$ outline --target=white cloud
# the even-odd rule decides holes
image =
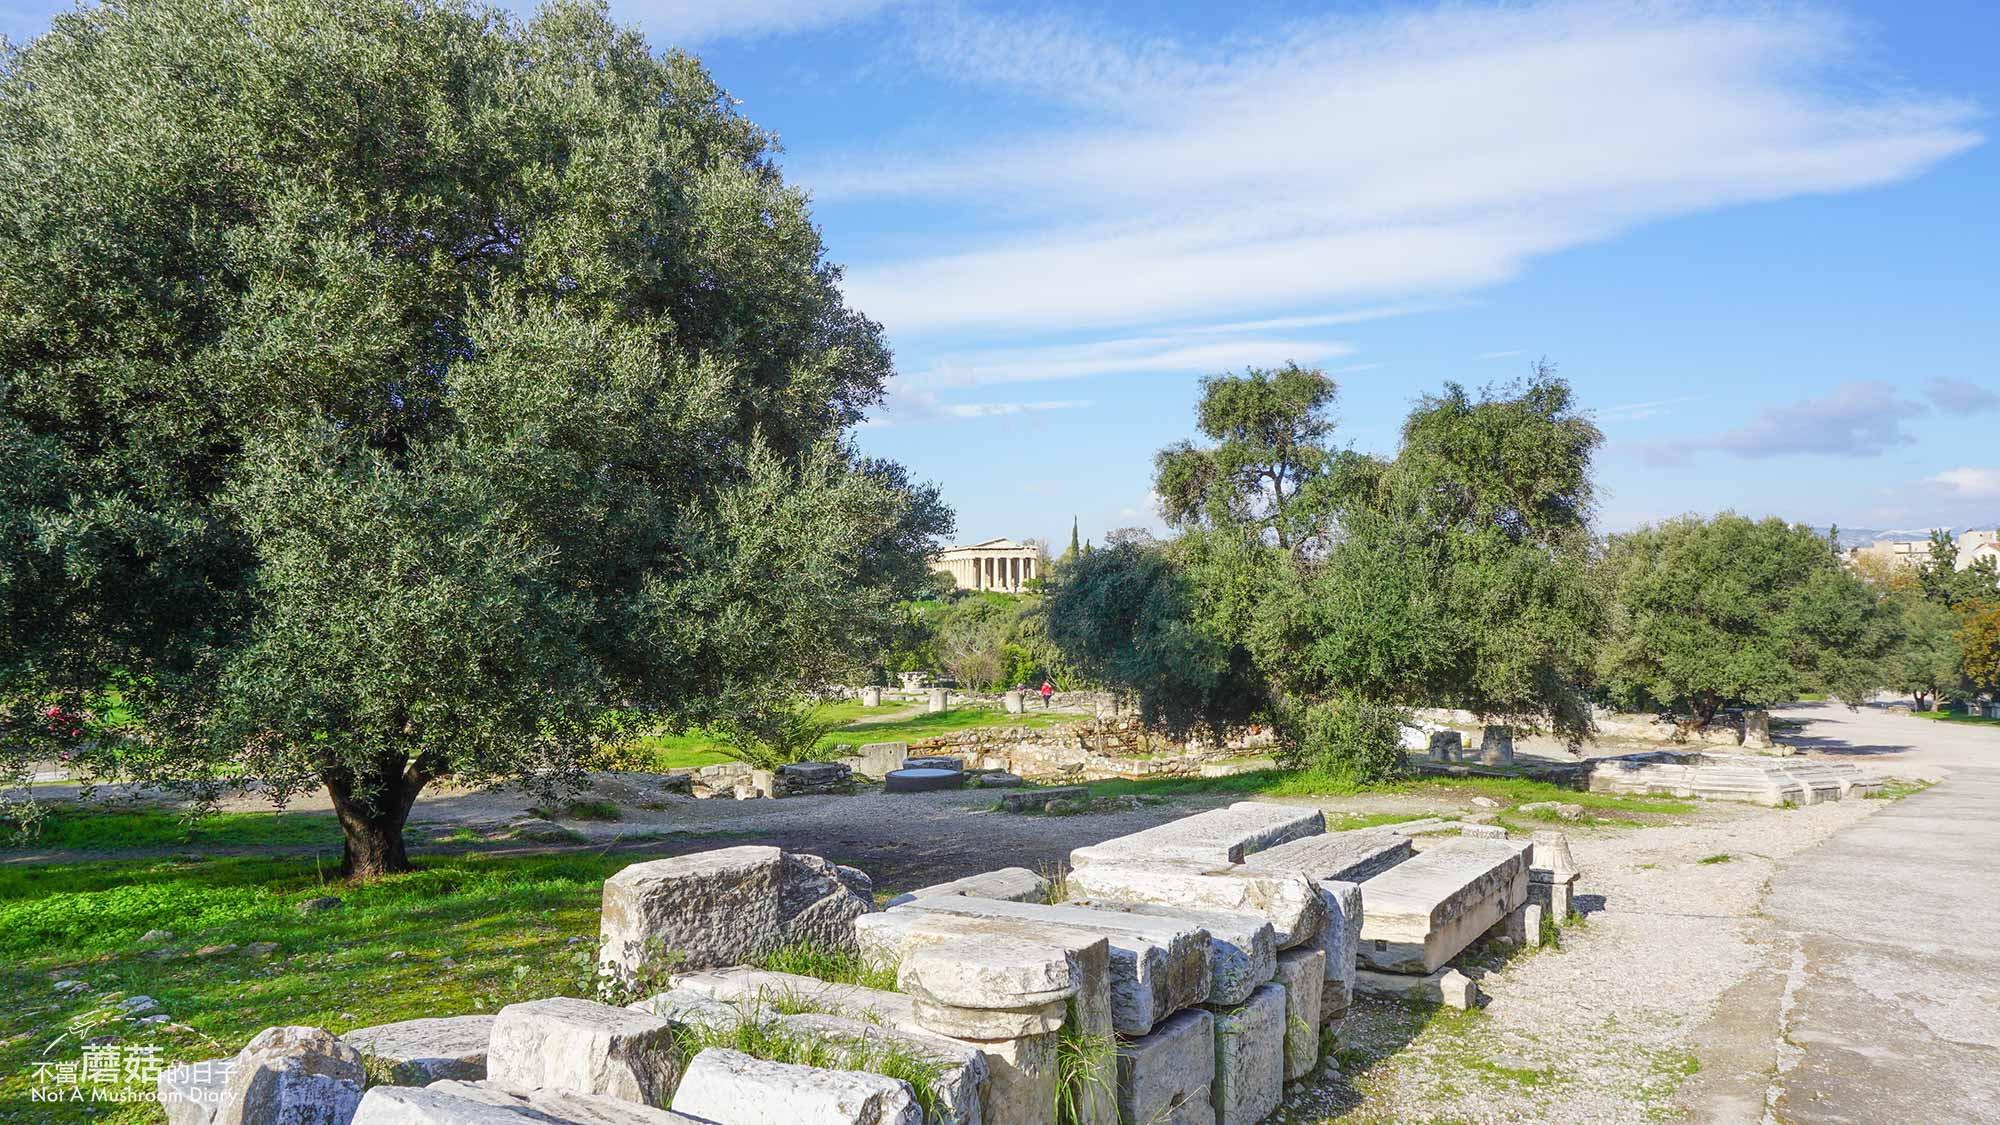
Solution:
[[[1598,410],[1599,416],[1609,420],[1636,421],[1672,413],[1670,407],[1692,400],[1692,396],[1680,396],[1669,399],[1619,404]]]
[[[657,45],[662,41],[679,47],[727,38],[791,33],[819,28],[870,15],[892,4],[891,0],[677,0],[638,0],[619,4],[615,14],[622,20],[635,20],[645,25]]]
[[[1515,357],[1525,354],[1525,349],[1513,349],[1509,350],[1491,351],[1482,353],[1477,357],[1483,361],[1487,361]]]
[[[1846,191],[1904,179],[1979,142],[1972,105],[1871,82],[1854,67],[1846,27],[1834,17],[1787,5],[1739,10],[1634,2],[1548,3],[1316,21],[1292,25],[1283,39],[1192,45],[1154,38],[1128,46],[1057,17],[1013,19],[926,11],[915,56],[948,78],[1058,106],[1071,127],[999,133],[984,121],[946,123],[968,142],[912,138],[906,151],[866,151],[792,171],[820,200],[861,197],[935,201],[964,212],[938,251],[855,266],[847,286],[854,303],[900,336],[968,327],[1092,329],[1202,315],[1247,316],[1343,301],[1424,299],[1508,280],[1533,259],[1671,215],[1805,194]]]
[[[1932,378],[1926,382],[1926,394],[1938,407],[1955,415],[1973,415],[1986,413],[2000,408],[2000,395],[1992,390],[1964,379],[1952,378]]]
[[[2000,468],[1983,468],[1961,467],[1948,470],[1928,478],[1925,483],[1948,489],[1958,498],[1984,500],[2000,499]]]
[[[899,381],[892,385],[886,402],[862,425],[868,427],[880,427],[904,422],[933,419],[976,419],[1006,417],[1055,411],[1087,408],[1093,405],[1092,401],[1075,399],[957,403],[940,402],[936,393],[926,388]]]
[[[1763,407],[1746,423],[1702,439],[1636,444],[1633,448],[1648,461],[1664,464],[1678,463],[1699,450],[1721,450],[1749,460],[1799,453],[1854,457],[1874,457],[1894,448],[1916,444],[1917,440],[1905,424],[1931,414],[1929,405],[1903,397],[1896,385],[1880,380],[1847,380],[1825,395],[1809,396],[1787,404]]]
[[[1351,354],[1354,348],[1342,342],[1293,337],[1228,335],[1226,339],[1210,339],[1210,332],[1197,329],[1084,343],[974,350],[941,354],[928,370],[915,377],[917,385],[932,387],[959,387],[1019,382],[1072,379],[1120,373],[1203,374],[1252,366],[1271,366],[1290,361],[1310,363]]]

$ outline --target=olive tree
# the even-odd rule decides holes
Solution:
[[[83,767],[176,785],[201,798],[242,777],[277,799],[326,789],[346,835],[345,871],[364,877],[407,867],[401,829],[412,802],[435,779],[565,784],[592,740],[635,711],[669,724],[751,722],[848,670],[892,627],[894,603],[924,581],[924,555],[950,527],[935,490],[855,453],[843,435],[880,396],[891,362],[877,325],[846,306],[801,193],[777,173],[771,137],[740,115],[698,63],[611,24],[601,4],[556,2],[528,21],[459,0],[116,0],[58,16],[47,33],[0,61],[0,447],[0,699],[14,756],[67,753]]]

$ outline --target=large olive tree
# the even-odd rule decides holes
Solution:
[[[677,725],[761,714],[847,670],[887,634],[894,603],[924,579],[923,555],[950,526],[934,490],[854,453],[841,436],[880,395],[891,362],[876,325],[845,306],[802,195],[779,177],[768,136],[740,115],[692,57],[656,54],[592,3],[556,2],[528,22],[460,0],[117,0],[58,17],[45,35],[0,57],[0,539],[0,692],[13,756],[70,753],[80,764],[209,793],[238,777],[279,798],[324,786],[346,831],[346,871],[364,877],[408,866],[400,831],[413,799],[432,780],[564,782],[606,724],[637,711]]]

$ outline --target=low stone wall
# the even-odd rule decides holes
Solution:
[[[1071,724],[1055,728],[1005,727],[976,728],[909,743],[911,756],[943,754],[962,758],[969,768],[1003,770],[1025,778],[1090,780],[1199,776],[1206,765],[1268,753],[1277,743],[1270,730],[1247,733],[1219,744],[1199,739],[1180,744],[1146,733],[1135,720],[1120,719],[1103,722]]]
[[[1677,745],[1742,746],[1745,741],[1745,711],[1719,712],[1706,728],[1698,730],[1685,727],[1665,716],[1592,709],[1597,740],[1618,740]],[[1452,709],[1418,709],[1413,713],[1420,721],[1474,731],[1480,730],[1485,721],[1472,712]]]

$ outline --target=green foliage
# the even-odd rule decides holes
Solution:
[[[672,1031],[680,1057],[691,1059],[702,1050],[713,1047],[737,1051],[760,1059],[816,1068],[876,1073],[909,1083],[925,1122],[937,1125],[950,1120],[941,1082],[950,1064],[888,1035],[868,1035],[851,1038],[815,1031],[802,1031],[776,1018],[761,1017],[746,1007],[737,1019],[712,1022],[692,1021],[674,1023]]]
[[[1754,521],[1728,512],[1708,520],[1689,516],[1613,537],[1603,566],[1617,606],[1614,632],[1599,667],[1609,696],[1622,707],[1664,708],[1704,724],[1725,704],[1769,706],[1810,690],[1826,691],[1852,703],[1878,685],[1894,633],[1877,609],[1875,592],[1841,565],[1832,547],[1811,529],[1773,519]]]
[[[1903,591],[1889,594],[1883,601],[1883,611],[1891,616],[1898,639],[1885,662],[1885,679],[1888,687],[1910,693],[1920,705],[1928,697],[1934,701],[1957,689],[1964,680],[1961,617],[1943,604]]]
[[[1916,586],[1926,600],[1958,610],[1970,603],[1993,600],[2000,585],[2000,564],[1990,557],[1982,558],[1961,572],[1957,567],[1958,546],[1947,529],[1933,529],[1930,534],[1927,553],[1916,567]]]
[[[836,746],[824,741],[826,735],[840,725],[839,718],[827,716],[811,702],[791,701],[736,715],[724,728],[723,752],[758,769],[774,770],[782,766],[805,761],[826,760],[836,756]]]
[[[1331,411],[1339,393],[1335,382],[1322,372],[1289,364],[1276,370],[1250,369],[1240,376],[1205,377],[1196,419],[1199,430],[1217,444],[1205,449],[1184,441],[1159,452],[1155,461],[1155,486],[1163,515],[1174,527],[1244,529],[1260,541],[1267,531],[1280,548],[1290,550],[1298,536],[1290,505],[1301,489],[1324,472],[1330,454],[1324,444],[1333,431]]]
[[[1990,691],[2000,691],[2000,602],[1974,602],[1967,604],[1957,638],[1961,651],[1962,669],[1966,678],[1975,686]]]
[[[1085,1125],[1100,1119],[1100,1110],[1110,1111],[1116,1102],[1118,1044],[1114,1035],[1087,1033],[1081,1030],[1077,1019],[1071,1017],[1058,1032],[1056,1058],[1058,1079],[1055,1112],[1056,1125]]]
[[[248,772],[278,798],[326,784],[342,814],[350,869],[367,874],[404,866],[399,830],[413,796],[430,780],[569,782],[612,707],[644,706],[673,729],[761,711],[807,687],[845,678],[887,639],[895,603],[928,581],[924,555],[951,523],[934,490],[842,444],[891,370],[879,327],[846,306],[800,192],[781,181],[766,133],[740,116],[696,61],[612,25],[600,3],[555,2],[527,21],[457,0],[363,0],[330,8],[300,0],[132,0],[58,16],[48,33],[0,61],[0,445],[10,469],[0,487],[0,738],[14,758],[69,752],[78,765],[170,783],[205,801]],[[111,684],[133,719],[116,732],[47,724],[47,708],[80,715]]]
[[[1051,634],[1071,662],[1138,700],[1141,720],[1176,734],[1270,722],[1279,730],[1285,762],[1333,781],[1388,776],[1403,761],[1396,737],[1402,707],[1459,706],[1523,726],[1545,726],[1576,742],[1591,729],[1587,692],[1605,609],[1592,569],[1590,456],[1602,437],[1576,410],[1570,388],[1545,367],[1529,382],[1473,397],[1456,385],[1419,403],[1405,424],[1402,449],[1393,460],[1327,451],[1333,384],[1319,373],[1294,370],[1206,380],[1200,421],[1216,448],[1173,447],[1159,455],[1157,487],[1183,535],[1166,545],[1120,544],[1065,570],[1051,605]]]

